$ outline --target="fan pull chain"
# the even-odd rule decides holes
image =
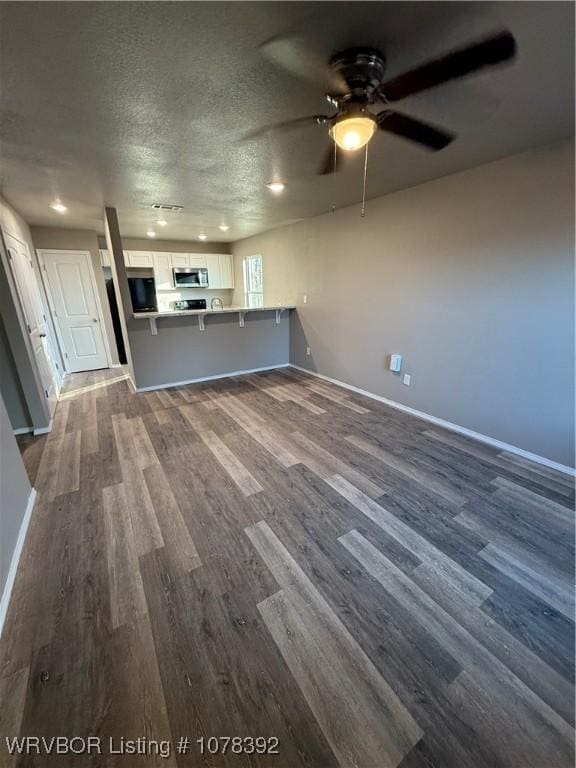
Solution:
[[[337,180],[336,175],[337,153],[337,145],[334,140],[334,152],[333,173],[334,183],[333,187],[335,196],[336,198],[336,184]],[[331,207],[331,213],[335,214],[336,208],[335,202]]]
[[[365,146],[364,170],[363,175],[363,185],[362,200],[361,217],[365,217],[365,209],[366,187],[367,169],[368,151],[368,147],[369,141]]]

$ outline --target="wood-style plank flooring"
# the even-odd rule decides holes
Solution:
[[[0,764],[12,766],[242,766],[275,768],[572,768],[574,719],[573,482],[564,475],[466,439],[291,369],[135,395],[121,372],[106,371],[70,376],[58,406],[53,430],[29,458],[39,496],[28,535],[0,648]],[[102,736],[103,755],[7,756],[3,736]],[[279,754],[201,754],[198,737],[276,737]],[[107,755],[108,738],[171,740],[172,755]],[[182,735],[191,738],[187,755],[173,749]]]

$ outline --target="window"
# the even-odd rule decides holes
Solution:
[[[262,255],[253,255],[245,258],[243,262],[244,284],[244,293],[246,306],[253,307],[263,307],[263,280]]]

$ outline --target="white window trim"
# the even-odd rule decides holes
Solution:
[[[258,253],[247,256],[243,259],[243,271],[244,293],[244,299],[246,306],[263,306],[264,300],[264,292],[263,259],[263,255]],[[248,267],[249,260],[259,258],[260,260],[260,269],[262,276],[262,291],[253,291],[249,290]]]

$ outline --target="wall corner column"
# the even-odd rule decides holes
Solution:
[[[110,260],[114,289],[119,310],[120,324],[124,343],[129,374],[134,383],[134,372],[129,339],[128,326],[132,313],[132,306],[121,238],[116,208],[106,207],[104,219],[106,243],[110,256]]]

